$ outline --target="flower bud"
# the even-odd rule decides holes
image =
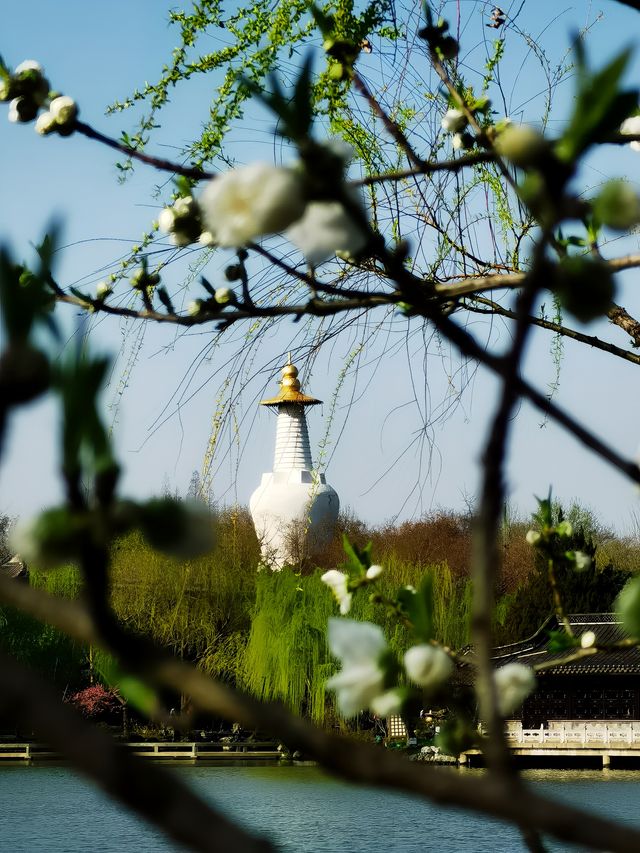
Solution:
[[[235,296],[233,290],[229,288],[224,287],[215,289],[215,299],[218,304],[224,305],[232,302]]]
[[[587,631],[581,635],[580,640],[580,644],[583,649],[587,649],[593,647],[596,643],[596,634],[592,631]]]
[[[96,287],[96,298],[99,300],[103,300],[107,298],[114,292],[112,288],[106,281],[100,281]]]
[[[166,554],[177,558],[190,559],[207,554],[214,549],[215,543],[214,519],[205,504],[194,501],[182,501],[171,498],[159,498],[139,506],[139,523],[145,537],[152,547]]]
[[[586,323],[606,314],[615,295],[615,283],[608,267],[602,261],[582,256],[572,256],[563,259],[556,269],[556,278],[553,288],[563,307],[582,322]]]
[[[49,110],[58,125],[64,126],[68,126],[72,125],[76,118],[78,113],[78,108],[75,101],[70,96],[60,96],[53,99],[49,106]]]
[[[421,644],[408,649],[404,656],[404,664],[408,677],[415,683],[423,688],[435,689],[448,679],[453,669],[453,663],[451,659],[441,648],[427,644]]]
[[[23,60],[14,70],[14,76],[19,77],[29,72],[35,72],[42,75],[44,72],[42,65],[38,62],[34,60]]]
[[[199,316],[202,311],[203,306],[203,302],[200,298],[189,302],[187,308],[187,312],[190,316],[195,317]]]
[[[348,578],[346,574],[335,569],[333,569],[324,573],[321,577],[321,581],[327,585],[331,590],[340,607],[340,613],[344,616],[349,612],[351,605],[352,597],[352,593],[348,591]]]
[[[527,696],[535,689],[536,683],[535,675],[532,669],[520,663],[510,663],[495,671],[494,676],[498,702],[498,709],[501,716],[505,717],[514,712],[522,703]]]
[[[370,703],[370,708],[372,712],[382,718],[385,718],[391,715],[397,714],[401,711],[405,697],[405,692],[400,688],[394,688],[383,693],[372,699]]]
[[[47,111],[40,114],[36,120],[35,125],[35,131],[39,134],[44,136],[54,132],[57,128],[56,120],[50,112]]]
[[[640,197],[626,181],[614,180],[605,184],[598,196],[592,203],[594,214],[603,224],[617,230],[626,230],[640,222]]]
[[[24,123],[32,121],[36,116],[38,112],[38,105],[32,99],[25,97],[19,97],[13,99],[10,103],[8,117],[9,121],[15,123]]]
[[[636,115],[625,119],[620,127],[620,133],[624,135],[636,135],[640,136],[640,115]],[[629,143],[631,149],[635,151],[640,151],[640,141],[633,141]]]
[[[206,230],[202,231],[197,241],[202,245],[210,247],[215,245],[215,240],[212,233]]]
[[[450,108],[445,114],[441,121],[441,125],[444,130],[451,133],[459,133],[464,130],[467,124],[467,119],[463,111],[457,108]]]
[[[528,166],[538,158],[545,148],[545,142],[544,137],[530,125],[509,125],[497,137],[494,144],[495,150],[499,155],[508,159],[518,166]]]
[[[374,564],[367,569],[366,574],[366,578],[369,580],[373,580],[379,577],[383,572],[383,567],[379,565]]]
[[[579,572],[588,570],[591,566],[591,557],[587,554],[581,551],[575,551],[572,553],[575,570]]]
[[[541,539],[541,534],[537,531],[532,529],[527,532],[525,539],[526,538],[527,543],[533,546],[537,545]]]
[[[176,220],[174,209],[171,207],[165,207],[160,213],[158,217],[158,225],[159,229],[169,234],[173,229]]]

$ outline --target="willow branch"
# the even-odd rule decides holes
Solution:
[[[363,79],[355,70],[352,75],[352,81],[354,86],[361,95],[367,102],[372,110],[381,120],[386,130],[405,154],[410,163],[415,167],[422,169],[427,163],[417,155],[403,131],[390,117],[369,89]]]

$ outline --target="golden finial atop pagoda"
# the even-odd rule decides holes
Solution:
[[[280,381],[280,391],[276,397],[260,401],[260,405],[276,407],[281,404],[295,404],[303,406],[307,406],[321,404],[321,400],[306,395],[301,392],[301,386],[298,376],[298,370],[292,362],[290,353],[287,364],[282,368],[282,378]]]

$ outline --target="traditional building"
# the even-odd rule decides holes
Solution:
[[[509,744],[514,755],[529,759],[578,761],[601,760],[603,766],[609,766],[612,760],[640,760],[640,649],[634,646],[615,647],[629,639],[615,613],[568,615],[568,621],[577,640],[592,631],[598,644],[609,648],[605,651],[594,651],[568,663],[559,662],[570,655],[572,649],[553,652],[548,651],[550,632],[565,630],[554,615],[528,640],[496,648],[493,659],[496,668],[516,661],[531,667],[542,664],[549,667],[537,673],[537,690],[524,701],[520,712],[506,723]],[[587,647],[594,638],[589,636]]]
[[[311,556],[323,547],[332,536],[339,510],[339,499],[334,489],[326,483],[325,475],[313,469],[305,411],[307,407],[318,405],[321,401],[302,393],[297,369],[290,361],[282,370],[279,394],[273,398],[261,401],[261,405],[277,411],[276,439],[273,470],[262,475],[261,484],[250,497],[250,510],[261,546],[264,561],[275,571],[287,564],[298,565],[306,556]]]

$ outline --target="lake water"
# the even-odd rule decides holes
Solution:
[[[456,810],[444,810],[407,796],[352,787],[328,778],[313,766],[204,766],[179,766],[173,770],[202,794],[249,827],[269,836],[285,853],[362,853],[376,851],[395,853],[417,853],[421,851],[488,853],[509,853],[523,849],[517,832],[505,825]],[[179,850],[148,826],[116,806],[64,766],[0,766],[0,850],[15,853],[122,853],[126,851],[153,853]],[[527,771],[524,776],[538,789],[563,800],[640,826],[640,771]],[[553,850],[577,849],[555,844]],[[482,771],[462,770],[467,775]]]

